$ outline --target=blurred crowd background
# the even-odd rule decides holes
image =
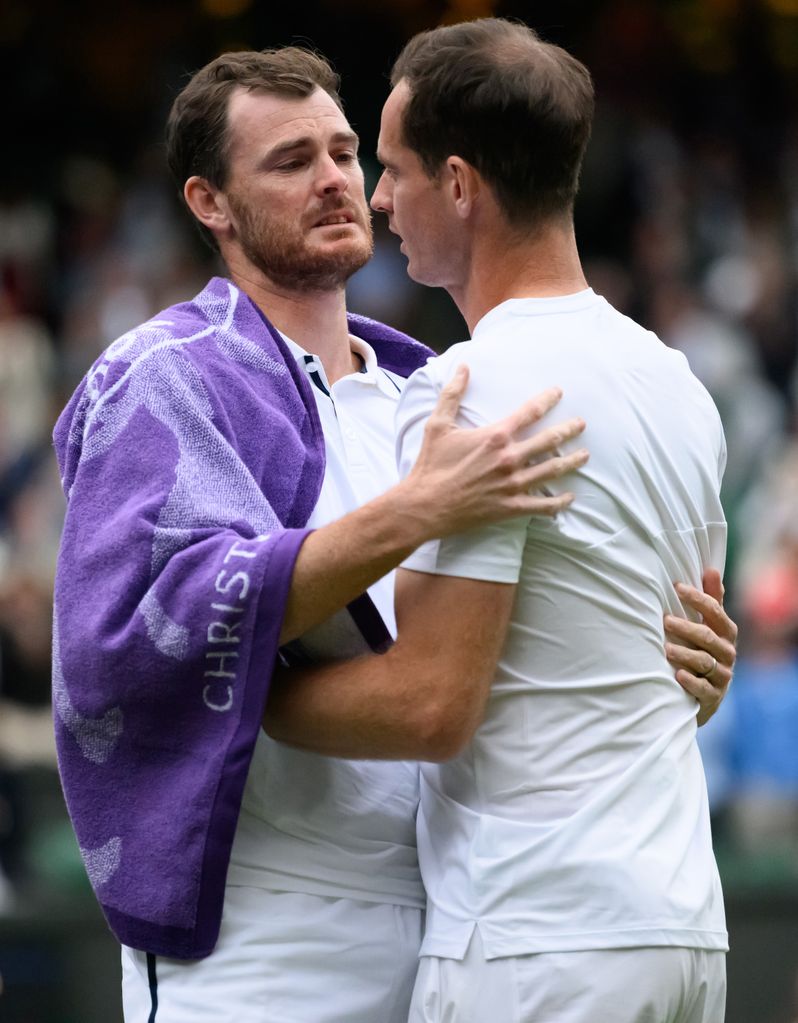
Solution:
[[[0,163],[0,972],[5,975],[7,1011],[21,1023],[89,1023],[95,1016],[62,994],[74,986],[36,922],[66,912],[69,921],[91,919],[91,901],[58,791],[50,718],[51,591],[63,504],[50,438],[55,418],[89,365],[112,339],[174,301],[191,297],[218,268],[184,213],[165,171],[161,132],[171,100],[190,72],[224,50],[299,43],[322,49],[339,70],[348,116],[361,135],[367,180],[376,182],[375,142],[390,64],[409,35],[438,23],[494,14],[521,18],[586,62],[597,84],[598,110],[577,211],[577,233],[591,287],[684,353],[720,408],[729,447],[723,496],[730,527],[726,604],[740,625],[739,661],[733,688],[720,713],[702,732],[717,851],[730,906],[771,906],[770,935],[788,913],[796,972],[798,966],[798,387],[798,0],[599,0],[511,3],[469,0],[318,0],[279,6],[264,0],[118,0],[114,5],[89,1],[4,0],[0,6],[0,73],[3,77],[3,159]],[[350,282],[350,307],[404,329],[440,351],[467,334],[447,295],[411,283],[393,237],[377,222],[375,259]],[[798,1018],[795,980],[776,979],[737,991],[728,1018],[748,1023],[787,1023]],[[41,991],[62,985],[51,1006]],[[116,1006],[95,1018],[112,1023]]]

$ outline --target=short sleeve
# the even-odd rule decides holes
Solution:
[[[472,530],[454,536],[428,542],[420,547],[403,563],[403,567],[422,572],[513,584],[518,581],[529,519],[522,517]],[[397,462],[400,478],[406,478],[415,463],[423,442],[424,427],[438,399],[441,388],[448,379],[446,359],[431,361],[412,375],[406,386],[396,412],[396,444]],[[460,419],[464,426],[477,426],[486,421],[480,418],[477,410],[461,411]]]

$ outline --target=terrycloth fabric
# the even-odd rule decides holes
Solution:
[[[56,579],[54,634],[53,697],[60,772],[69,810],[90,880],[112,929],[122,943],[160,955],[194,959],[209,954],[217,938],[230,849],[253,746],[261,721],[293,567],[324,474],[324,442],[310,385],[279,336],[247,296],[226,279],[214,278],[193,301],[174,306],[117,340],[94,365],[57,422],[54,438],[68,504]],[[349,329],[372,344],[382,365],[406,376],[433,354],[423,346],[377,322],[352,315]]]

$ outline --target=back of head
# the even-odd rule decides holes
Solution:
[[[393,66],[391,81],[394,86],[404,79],[411,93],[403,121],[403,142],[417,154],[428,174],[435,176],[448,156],[458,155],[473,165],[492,188],[509,223],[528,229],[550,218],[572,214],[582,160],[590,134],[594,105],[594,90],[589,72],[579,61],[558,46],[544,42],[528,25],[491,17],[421,32],[408,43]]]
[[[340,108],[339,77],[322,55],[300,47],[286,47],[257,51],[242,51],[222,54],[196,72],[174,100],[167,123],[166,134],[167,163],[181,193],[186,180],[195,175],[202,177],[214,187],[224,189],[227,177],[228,132],[227,113],[231,95],[236,89],[255,90],[289,98],[305,98],[319,88],[327,92]],[[204,233],[215,247],[212,237],[203,229]]]

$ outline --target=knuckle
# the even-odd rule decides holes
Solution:
[[[582,431],[582,424],[577,420],[570,420],[562,425],[561,430],[562,440],[572,439]]]
[[[496,452],[495,467],[501,476],[505,478],[505,482],[509,489],[521,489],[517,485],[516,480],[512,478],[516,465],[511,453],[505,449],[501,448]]]
[[[687,669],[681,668],[678,679],[685,690],[697,699],[699,695],[699,682]]]
[[[563,443],[567,438],[562,429],[555,426],[542,431],[538,436],[541,447],[546,450],[550,450],[554,449]]]
[[[563,475],[566,469],[563,459],[559,457],[551,457],[541,463],[538,469],[538,474],[540,479],[544,479],[557,478]]]
[[[487,439],[488,446],[491,450],[500,452],[509,448],[512,441],[512,437],[510,432],[506,427],[496,426],[490,430]]]
[[[554,444],[559,444],[565,441],[569,437],[568,424],[558,424],[549,430],[550,442]]]

